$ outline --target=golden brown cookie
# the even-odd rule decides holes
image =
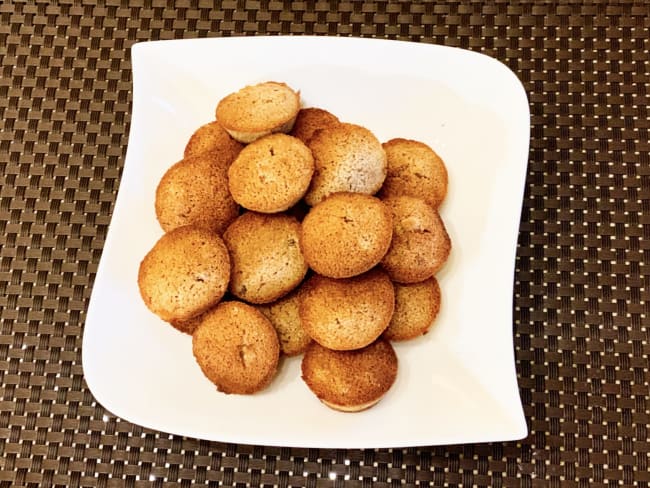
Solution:
[[[280,349],[276,332],[272,325],[258,310],[247,304],[234,302],[221,302],[216,308],[206,314],[201,323],[193,333],[192,346],[195,358],[205,376],[216,385],[218,390],[226,393],[251,394],[261,390],[267,386],[276,374]]]
[[[138,285],[144,302],[149,309],[165,321],[184,321],[196,316],[214,306],[223,296],[227,289],[230,276],[230,262],[227,249],[222,239],[214,233],[202,228],[191,226],[177,228],[162,236],[145,256],[140,265],[138,276]]]
[[[305,197],[306,202],[310,205],[315,205],[331,194],[338,192],[349,192],[373,194],[379,190],[386,176],[387,168],[387,161],[385,152],[377,138],[366,128],[354,124],[342,123],[338,125],[317,131],[309,141],[308,145],[314,155],[315,163],[315,170],[311,185]]]
[[[418,283],[406,284],[394,283],[395,293],[395,311],[388,327],[382,335],[386,340],[400,341],[412,339],[428,332],[439,312],[440,308],[441,295],[438,282],[434,276]]]
[[[245,147],[234,161],[228,170],[228,186],[233,199],[247,209],[265,213],[281,212],[291,207],[301,199],[308,189],[314,169],[314,161],[310,150],[297,138],[284,134],[272,134],[259,139]]]
[[[404,283],[413,283],[422,281],[434,275],[445,263],[451,250],[451,241],[442,220],[437,211],[421,199],[408,196],[399,196],[385,199],[384,203],[391,209],[393,217],[393,235],[389,250],[381,262],[382,267],[386,270],[393,281]]]
[[[184,159],[170,167],[163,176],[157,187],[155,201],[155,208],[157,219],[165,232],[184,225],[197,225],[220,234],[238,215],[239,207],[228,191],[227,168],[231,161],[230,156],[225,152],[214,151],[201,153]]]
[[[220,101],[216,109],[216,119],[225,130],[236,140],[245,143],[249,143],[266,135],[277,132],[288,133],[292,128],[300,107],[300,94],[283,83],[270,81],[255,85],[247,86],[236,92],[230,94]]]
[[[299,309],[302,326],[313,339],[324,347],[335,350],[348,350],[359,349],[371,343],[381,335],[387,327],[393,314],[395,301],[393,286],[387,274],[378,267],[366,273],[348,279],[333,279],[317,275],[313,276],[303,285]]]
[[[335,126],[341,123],[336,116],[325,110],[318,108],[302,108],[299,112],[292,130],[290,134],[304,142],[306,144],[317,130]]]
[[[301,247],[306,260],[311,268],[318,273],[333,278],[345,278],[363,273],[378,264],[387,251],[391,241],[392,231],[392,218],[390,210],[378,198],[358,193],[338,193],[332,195],[311,209],[302,222],[301,237]]]
[[[298,286],[304,277],[308,268],[301,251],[299,240],[300,224],[292,217],[282,214],[261,214],[253,212],[247,212],[236,219],[224,233],[224,240],[231,256],[232,272],[230,291],[240,299],[256,304],[269,303],[280,298]]]
[[[265,305],[256,306],[270,321],[277,331],[282,353],[288,356],[294,356],[303,353],[312,340],[305,330],[302,326],[299,313],[299,297],[302,288],[298,288],[288,295],[275,302]]]
[[[387,155],[388,165],[387,176],[380,192],[381,198],[403,195],[408,195],[424,199],[430,205],[435,209],[439,207],[447,194],[448,182],[447,170],[444,161],[427,145],[418,141],[397,138],[384,143],[383,147]]]
[[[325,404],[334,409],[346,412],[355,412],[370,408],[381,400],[394,383],[397,375],[398,361],[394,350],[388,341],[381,339],[362,349],[351,351],[334,351],[323,347],[317,343],[310,345],[303,358],[301,367],[303,379],[311,391]]]
[[[218,122],[214,121],[201,126],[193,133],[185,147],[184,154],[185,158],[198,155],[205,152],[210,152],[217,151],[225,154],[224,158],[232,162],[244,146],[240,143],[236,141],[222,128]]]

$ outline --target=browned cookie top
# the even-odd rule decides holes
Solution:
[[[194,156],[206,152],[211,152],[216,151],[224,153],[226,159],[232,162],[244,146],[232,138],[221,126],[218,122],[214,121],[203,125],[194,132],[186,145],[184,152],[184,157]]]
[[[446,167],[442,159],[427,145],[419,141],[397,138],[382,144],[387,156],[388,166],[387,175],[380,193],[381,198],[403,195],[409,195],[423,199],[436,210],[447,195],[448,181],[448,176]]]
[[[340,122],[336,116],[323,109],[311,107],[312,108],[304,108],[300,110],[297,117],[292,130],[290,134],[299,139],[305,143],[309,141],[316,131],[338,125]]]
[[[431,277],[421,282],[410,284],[394,283],[395,295],[395,310],[389,325],[382,336],[389,340],[400,341],[412,339],[426,333],[432,325],[440,310],[441,294],[438,282],[435,277]]]
[[[441,218],[437,211],[421,199],[408,196],[399,196],[385,199],[385,204],[391,209],[393,217],[393,235],[389,250],[382,260],[381,264],[388,273],[392,280],[403,283],[412,283],[422,281],[434,275],[445,263],[451,250],[451,241]]]
[[[300,302],[300,317],[303,327],[311,337],[324,347],[335,350],[350,350],[365,347],[379,337],[389,324],[394,310],[395,299],[393,286],[386,273],[378,267],[366,273],[348,279],[335,279],[314,275],[304,284]]]
[[[230,261],[227,249],[220,237],[214,233],[202,228],[191,226],[177,228],[162,236],[142,260],[139,270],[138,281],[140,292],[145,303],[150,310],[166,321],[187,320],[205,311],[217,303],[227,291],[230,275]]]
[[[262,389],[271,382],[277,370],[280,348],[275,330],[269,321],[256,309],[244,303],[232,301],[219,304],[215,309],[207,313],[193,334],[192,346],[195,358],[206,377],[216,385],[219,390],[225,393],[252,394]]]
[[[300,107],[300,94],[283,83],[270,81],[255,85],[247,86],[236,92],[229,94],[219,102],[216,111],[216,119],[221,125],[232,137],[241,142],[248,143],[274,132],[290,132]]]
[[[333,278],[344,278],[360,274],[377,265],[387,251],[392,237],[392,217],[389,209],[378,198],[358,193],[340,193],[332,195],[311,209],[302,222],[301,237],[301,246],[306,260],[311,268],[318,273]]]
[[[272,134],[259,139],[245,147],[228,169],[228,185],[234,200],[247,209],[265,213],[274,213],[286,210],[298,202],[308,189],[314,169],[314,161],[310,150],[297,138],[284,134]]]
[[[159,182],[156,192],[155,205],[156,216],[163,230],[168,231],[184,225],[196,225],[221,234],[239,213],[239,207],[232,197],[228,189],[227,168],[231,161],[230,156],[223,152],[215,151],[200,153],[186,158],[170,167]]]
[[[299,236],[300,225],[295,218],[282,214],[261,214],[253,212],[247,212],[236,219],[224,233],[224,239],[232,260],[232,274],[230,291],[239,298],[254,304],[268,303],[278,299],[288,293],[300,284],[306,273],[308,268],[301,251]]]
[[[371,407],[383,397],[393,384],[397,376],[398,361],[395,352],[389,342],[380,339],[367,347],[352,351],[334,351],[323,347],[315,342],[310,345],[302,360],[302,378],[313,393],[324,403],[332,408],[343,411],[358,411]]]
[[[369,129],[357,125],[346,123],[342,123],[337,125],[316,131],[307,144],[312,151],[315,161],[315,171],[310,188],[305,197],[306,202],[311,205],[315,205],[331,194],[338,192],[350,192],[363,193],[372,195],[379,190],[386,176],[387,166],[386,154],[381,144]]]
[[[300,295],[302,291],[302,286],[286,296],[274,302],[264,305],[258,305],[257,308],[266,316],[276,329],[280,343],[282,353],[288,356],[292,356],[303,353],[312,340],[302,325],[300,320],[299,307]]]

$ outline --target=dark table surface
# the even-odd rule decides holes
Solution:
[[[650,157],[648,103],[650,99],[650,5],[646,2],[477,2],[295,1],[281,0],[181,1],[133,0],[29,2],[8,0],[0,4],[0,120],[0,168],[3,172],[0,200],[0,486],[66,486],[315,485],[392,486],[407,484],[451,486],[648,486],[649,354],[648,259],[650,255]],[[131,93],[130,46],[141,40],[265,34],[316,34],[389,38],[469,48],[500,59],[518,75],[528,92],[532,117],[530,155],[516,261],[514,319],[517,374],[530,435],[520,442],[456,446],[366,450],[309,449],[223,444],[158,433],[118,419],[96,402],[86,385],[81,363],[81,344],[86,310],[119,184],[129,132]]]

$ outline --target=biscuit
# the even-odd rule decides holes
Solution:
[[[220,124],[235,140],[245,143],[249,143],[266,135],[277,132],[288,133],[292,128],[300,107],[300,94],[285,84],[270,81],[255,85],[247,86],[236,92],[229,94],[218,103],[216,110],[216,119]]]
[[[336,116],[325,110],[318,108],[302,108],[298,114],[292,130],[290,134],[304,142],[306,144],[317,130],[335,126],[340,124],[339,120]]]
[[[156,216],[163,230],[167,232],[181,226],[193,224],[221,234],[225,229],[238,215],[239,207],[228,191],[227,168],[231,161],[230,156],[225,152],[203,152],[184,159],[169,168],[158,184],[155,197],[155,208]]]
[[[281,212],[291,207],[301,199],[309,187],[314,169],[314,161],[310,150],[297,138],[284,134],[272,134],[257,140],[244,148],[228,169],[228,187],[234,200],[247,209],[265,213]]]
[[[269,303],[280,298],[298,286],[303,279],[308,268],[301,251],[299,239],[300,224],[292,217],[282,214],[261,214],[253,212],[247,212],[236,219],[224,233],[224,240],[231,257],[232,266],[230,290],[237,297],[248,302],[258,304]]]
[[[302,251],[309,266],[318,273],[333,278],[345,278],[360,274],[370,269],[380,262],[390,246],[393,224],[390,210],[378,198],[358,193],[338,193],[332,195],[311,209],[303,221],[300,235]]]
[[[387,274],[380,269],[376,268],[366,273],[348,279],[333,279],[317,275],[312,276],[302,288],[299,312],[302,325],[308,334],[321,345],[332,350],[352,350],[364,347],[376,340],[388,326],[394,311],[395,299],[393,286]]]
[[[139,267],[138,280],[139,289],[144,302],[149,309],[165,321],[181,321],[191,319],[215,305],[223,296],[227,289],[230,276],[230,261],[227,249],[222,239],[214,233],[202,228],[191,226],[177,228],[162,236],[145,256]]]
[[[389,250],[383,258],[381,264],[393,281],[404,283],[413,283],[422,281],[432,276],[444,265],[451,251],[451,241],[439,213],[421,199],[404,195],[385,199],[384,202],[391,210],[393,218],[393,235]]]
[[[190,138],[184,150],[184,157],[186,158],[207,152],[218,151],[225,154],[225,159],[232,162],[244,146],[240,143],[232,138],[221,126],[218,122],[214,121],[203,125],[196,130]]]
[[[217,307],[206,314],[198,328],[194,331],[192,339],[192,349],[195,358],[205,376],[216,385],[218,390],[225,393],[251,394],[261,390],[267,386],[276,374],[280,349],[276,332],[272,325],[259,311],[247,304],[234,302],[221,302]]]
[[[430,205],[435,209],[439,207],[447,194],[448,182],[448,175],[444,161],[427,145],[418,141],[397,138],[382,144],[387,156],[388,166],[387,175],[380,193],[381,198],[403,195],[408,195],[424,199]]]
[[[370,408],[381,400],[395,382],[398,366],[398,361],[394,349],[388,341],[381,339],[364,348],[352,351],[334,351],[323,347],[317,343],[312,343],[306,351],[301,364],[302,378],[308,387],[323,403],[331,408],[346,412],[355,412]]]
[[[331,194],[337,192],[350,192],[370,194],[376,193],[382,185],[387,173],[387,160],[385,152],[377,138],[367,128],[345,122],[335,126],[319,130],[309,140],[308,145],[314,155],[315,165],[315,170],[311,185],[305,197],[306,202],[310,205],[315,205]]]
[[[302,288],[298,288],[278,301],[265,305],[256,306],[273,325],[277,331],[280,344],[281,352],[288,356],[294,356],[303,353],[312,340],[303,327],[301,323],[299,312],[299,298]]]
[[[389,325],[382,335],[386,340],[401,341],[412,339],[428,332],[439,312],[440,308],[441,295],[438,282],[434,276],[418,283],[406,284],[394,283],[395,293],[395,310]]]

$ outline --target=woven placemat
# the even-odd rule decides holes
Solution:
[[[648,486],[649,363],[647,263],[650,259],[650,147],[648,142],[650,89],[650,10],[646,2],[568,2],[564,4],[458,1],[439,3],[370,1],[200,0],[168,1],[136,0],[25,2],[7,0],[0,5],[0,121],[0,168],[3,176],[0,196],[0,486],[72,486],[309,485],[396,486],[402,484],[461,486]],[[385,37],[469,48],[498,58],[517,72],[529,95],[532,117],[531,152],[518,251],[514,304],[517,372],[530,435],[521,442],[427,448],[367,450],[296,449],[206,442],[150,431],[116,418],[95,402],[84,381],[80,351],[85,313],[119,183],[129,131],[131,91],[129,47],[140,40],[258,34],[317,34]]]

